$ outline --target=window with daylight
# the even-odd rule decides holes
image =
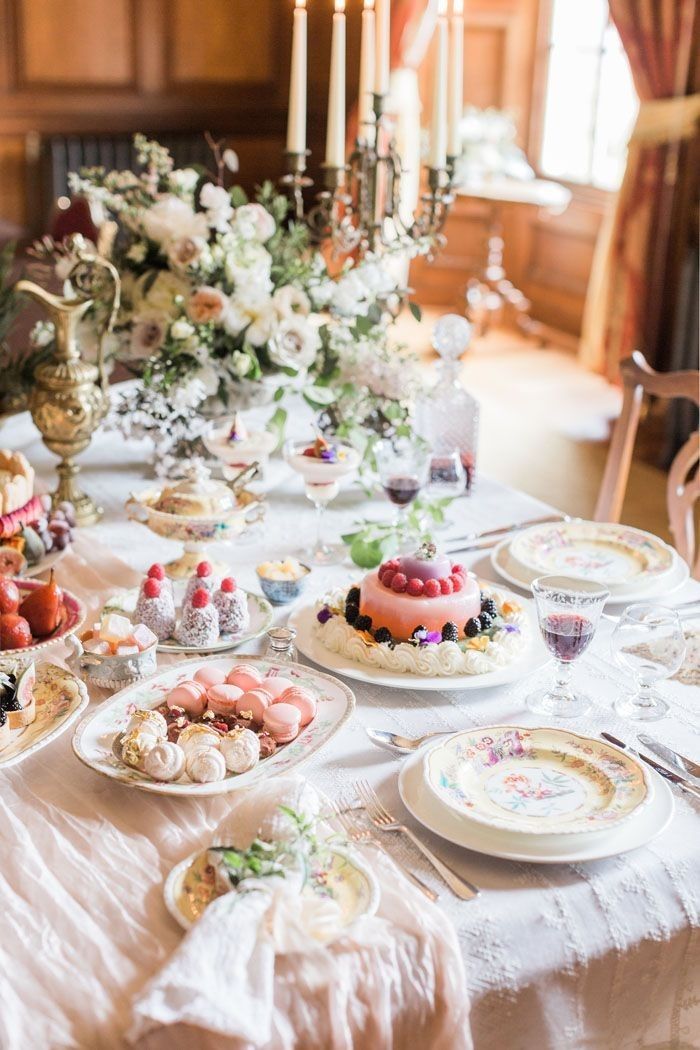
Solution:
[[[638,109],[638,100],[633,84],[628,61],[616,29],[610,20],[607,0],[550,0],[551,18],[547,44],[547,67],[540,160],[540,168],[544,175],[612,191],[618,188],[624,171],[627,143]]]

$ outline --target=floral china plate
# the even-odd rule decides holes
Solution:
[[[236,654],[236,658],[214,657],[181,661],[125,688],[95,709],[77,726],[73,739],[73,748],[78,759],[98,773],[133,788],[164,795],[196,797],[224,794],[294,768],[311,757],[335,735],[350,717],[356,699],[349,688],[335,678],[305,666],[253,656]],[[155,708],[163,702],[165,695],[181,682],[191,679],[194,672],[204,665],[229,671],[237,661],[257,665],[263,675],[274,668],[316,696],[318,709],[316,716],[291,743],[279,747],[273,755],[260,761],[252,770],[238,775],[228,773],[223,780],[206,783],[196,783],[184,777],[168,783],[157,781],[120,761],[114,751],[115,738],[122,733],[134,710]]]
[[[64,588],[60,588],[63,596],[61,618],[58,627],[49,635],[35,641],[30,645],[20,649],[0,649],[0,661],[4,660],[29,662],[36,653],[65,638],[79,629],[85,619],[85,608],[81,600]],[[19,589],[23,600],[30,592],[45,586],[45,581],[15,576],[14,581]]]
[[[432,747],[424,757],[424,775],[427,786],[439,802],[464,818],[496,828],[531,834],[553,833],[569,834],[610,828],[623,822],[650,802],[653,789],[646,770],[630,756],[599,740],[556,728],[528,728],[512,726],[496,726],[460,732]]]
[[[67,669],[50,663],[36,664],[36,677],[33,688],[33,694],[36,707],[36,716],[30,724],[11,733],[7,745],[0,750],[0,769],[4,769],[19,763],[49,743],[70,727],[87,705],[89,698],[85,684]]]
[[[375,878],[370,869],[355,852],[334,846],[328,850],[324,860],[311,867],[301,893],[333,899],[340,906],[340,924],[345,928],[362,915],[375,914],[379,903],[380,891]],[[173,868],[164,885],[164,901],[171,915],[186,931],[196,922],[210,903],[225,893],[234,891],[222,886],[209,859],[209,850],[195,852]]]
[[[215,643],[202,648],[195,648],[184,645],[171,638],[157,644],[157,651],[163,653],[197,653],[204,654],[224,652],[257,638],[263,634],[271,627],[274,616],[272,607],[265,597],[246,591],[250,621],[248,628],[236,634],[221,635]],[[115,611],[122,612],[131,617],[135,610],[139,592],[137,588],[119,594],[108,600],[104,607],[105,612]],[[187,584],[187,580],[173,580],[173,587],[176,609],[179,615]]]
[[[562,574],[595,581],[612,587],[655,580],[669,573],[673,567],[673,551],[669,546],[652,534],[625,525],[590,522],[558,522],[533,527],[518,535],[510,543],[510,557],[535,574],[549,573]]]

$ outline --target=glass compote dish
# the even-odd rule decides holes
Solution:
[[[680,668],[685,657],[686,645],[681,622],[678,613],[671,609],[643,602],[629,605],[618,621],[611,639],[612,654],[620,667],[634,676],[637,686],[635,695],[619,697],[614,706],[615,710],[621,717],[646,721],[658,720],[667,714],[668,705],[653,689],[654,684],[675,674]]]
[[[319,436],[312,442],[286,441],[284,448],[284,459],[304,480],[306,496],[315,507],[317,520],[316,539],[313,546],[300,552],[303,559],[318,565],[337,564],[346,556],[346,547],[341,544],[327,544],[323,537],[323,516],[326,506],[335,499],[339,492],[341,479],[355,472],[360,462],[360,454],[349,445],[329,441]]]
[[[555,683],[553,687],[543,692],[539,690],[529,696],[526,703],[531,710],[561,718],[577,717],[587,713],[591,701],[584,693],[574,692],[571,686],[572,664],[587,648],[594,636],[604,605],[611,595],[603,586],[594,582],[559,576],[543,576],[534,580],[532,584],[540,628],[545,644],[556,659]]]

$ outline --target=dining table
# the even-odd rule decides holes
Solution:
[[[410,842],[397,835],[384,835],[387,850],[431,886],[456,932],[465,966],[475,1050],[620,1050],[700,1047],[700,802],[674,789],[674,815],[667,828],[649,843],[628,853],[585,863],[540,864],[499,859],[455,846],[428,831],[403,808],[397,787],[402,758],[377,747],[366,736],[369,726],[411,736],[500,724],[532,727],[543,721],[525,706],[525,697],[552,672],[546,667],[502,686],[454,689],[389,688],[345,678],[357,698],[353,717],[302,769],[311,782],[327,796],[351,806],[359,778],[370,782],[386,806],[441,858],[481,889],[475,900],[458,900]],[[226,812],[229,797],[180,798],[142,792],[96,774],[73,755],[70,730],[21,763],[1,772],[0,1045],[5,1050],[124,1047],[133,997],[178,945],[183,935],[163,903],[163,881],[173,866],[202,845]],[[151,563],[175,557],[181,548],[126,517],[128,495],[152,485],[151,444],[103,428],[80,458],[82,485],[105,511],[99,524],[78,530],[73,548],[55,567],[59,583],[81,595],[93,615],[108,589],[132,584]],[[266,517],[234,542],[217,544],[216,553],[244,588],[258,592],[257,563],[284,556],[313,530],[314,509],[304,496],[302,481],[277,457],[259,487],[266,497]],[[613,621],[603,618],[588,652],[575,664],[575,680],[593,698],[590,713],[571,722],[570,729],[598,737],[603,729],[633,744],[641,726],[618,718],[612,703],[631,684],[610,656]],[[541,517],[555,509],[493,478],[479,476],[470,494],[453,500],[435,537],[439,545],[466,534]],[[700,761],[700,689],[672,679],[661,686],[671,710],[649,730],[662,742]],[[0,445],[23,452],[34,467],[44,491],[55,485],[55,459],[42,443],[28,412],[0,420]],[[360,519],[386,520],[394,511],[385,500],[350,481],[326,512],[326,529],[336,538]],[[363,572],[348,559],[339,565],[313,568],[301,602],[361,578]],[[498,582],[487,548],[459,556],[483,580]],[[667,599],[671,605],[700,596],[700,584],[691,580]],[[293,606],[275,607],[275,623],[284,625]],[[265,636],[243,647],[251,654],[265,651]],[[109,694],[91,687],[90,709]],[[65,653],[58,647],[43,658],[60,661]]]

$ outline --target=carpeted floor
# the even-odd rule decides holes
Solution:
[[[490,475],[522,489],[575,515],[591,517],[606,460],[610,423],[620,410],[621,393],[603,379],[582,369],[572,353],[552,347],[541,349],[518,333],[508,329],[496,329],[474,341],[464,360],[462,378],[482,406],[479,468]],[[665,499],[665,473],[637,458],[632,469],[622,520],[669,539]],[[420,355],[428,369],[437,358],[430,347],[431,327],[441,313],[440,309],[426,309],[420,325],[409,316],[401,316],[398,337]]]

